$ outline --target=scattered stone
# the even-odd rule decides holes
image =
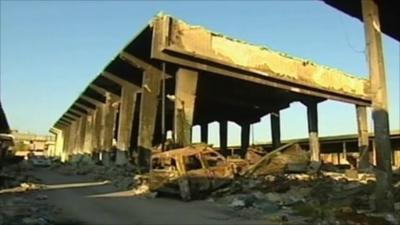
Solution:
[[[243,207],[245,206],[245,202],[242,200],[238,199],[234,199],[230,205],[229,206],[234,208],[238,208]]]
[[[400,202],[396,202],[395,204],[394,202],[394,208],[396,211],[400,211]]]
[[[48,198],[48,196],[44,194],[40,194],[36,196],[36,199],[39,200],[47,200]]]
[[[301,173],[306,172],[308,167],[307,163],[289,163],[286,168],[285,171],[289,173]]]
[[[322,163],[319,161],[311,161],[309,165],[308,166],[308,171],[310,174],[314,174],[319,173],[320,169],[321,169]]]
[[[349,170],[345,170],[345,176],[351,179],[358,179],[358,171],[354,169],[347,169]]]
[[[283,200],[280,194],[278,193],[270,192],[266,194],[265,197],[267,200],[275,203],[281,203]]]
[[[22,224],[29,225],[38,225],[43,223],[41,223],[42,221],[37,218],[31,217],[27,217],[22,219]]]

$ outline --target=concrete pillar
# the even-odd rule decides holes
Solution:
[[[386,78],[383,51],[380,28],[379,10],[378,8],[377,1],[371,0],[365,0],[361,1],[366,43],[366,48],[368,51],[368,61],[371,86],[372,114],[374,126],[374,141],[376,145],[377,153],[379,157],[377,157],[376,180],[376,187],[375,191],[376,201],[376,209],[381,212],[394,212],[394,206],[392,175],[391,154],[392,150],[390,140],[389,127],[389,121],[387,97]]]
[[[356,105],[356,111],[358,130],[358,139],[359,157],[358,168],[363,169],[361,168],[365,168],[369,166],[369,147],[368,132],[367,115],[367,111],[366,106],[364,106]]]
[[[62,151],[63,153],[64,138],[64,134],[65,132],[61,129],[56,129],[56,133],[55,146],[54,154],[53,156],[57,157],[61,157]]]
[[[240,155],[243,159],[244,158],[247,152],[248,146],[249,148],[250,134],[250,123],[244,123],[242,124],[241,125],[241,148]]]
[[[347,146],[346,142],[342,142],[342,152],[343,156],[341,157],[343,157],[343,161],[345,162],[349,162],[347,160]]]
[[[186,69],[179,68],[176,74],[175,89],[175,99],[174,122],[174,129],[175,141],[182,146],[186,146],[191,144],[191,134],[196,95],[198,75],[198,72]]]
[[[280,120],[280,112],[278,111],[274,112],[273,111],[270,115],[271,133],[272,141],[272,145],[273,149],[280,147],[281,143],[281,139]]]
[[[79,122],[79,131],[77,151],[79,155],[83,155],[85,152],[84,153],[85,141],[86,131],[87,119],[87,115],[82,115]]]
[[[115,110],[116,110],[114,106],[113,108],[113,103],[117,100],[110,93],[106,93],[106,103],[101,107],[103,107],[102,112],[102,129],[100,134],[100,140],[102,152],[102,161],[103,165],[108,166],[110,165],[110,153],[112,146],[114,134]]]
[[[103,104],[99,103],[97,105],[96,103],[96,108],[94,112],[94,117],[92,133],[92,139],[93,155],[93,159],[95,162],[99,161],[100,154],[101,150],[101,140],[100,135],[101,137],[102,121],[102,116]]]
[[[72,125],[70,130],[69,147],[69,156],[73,155],[78,154],[77,149],[78,141],[77,143],[78,137],[77,139],[79,132],[79,118],[72,123]]]
[[[318,120],[317,103],[310,103],[308,104],[307,105],[308,127],[309,135],[309,143],[311,155],[311,160],[316,161],[320,161],[320,147],[318,135]]]
[[[224,120],[223,121],[219,121],[219,134],[220,144],[220,148],[222,152],[227,154],[227,150],[228,132],[228,121]]]
[[[84,142],[83,153],[86,155],[91,155],[93,150],[92,140],[93,136],[93,127],[94,113],[92,112],[88,112],[90,113],[86,116],[85,133]]]
[[[394,164],[396,167],[400,167],[400,148],[399,150],[395,150],[394,153]]]
[[[131,140],[132,128],[134,116],[136,96],[137,90],[138,92],[138,87],[131,85],[122,86],[120,104],[119,117],[119,121],[117,142],[117,146],[116,165],[123,165],[127,163],[127,158]]]
[[[373,155],[372,153],[373,157],[373,165],[375,165],[376,167],[377,161],[377,157],[376,146],[374,141],[372,141],[372,147]]]
[[[200,125],[201,133],[201,142],[204,143],[208,143],[208,123],[204,123],[206,124],[202,124]]]
[[[148,171],[150,166],[150,160],[152,148],[152,143],[155,130],[155,126],[158,106],[159,104],[159,99],[160,89],[162,77],[160,72],[153,68],[148,68],[143,74],[142,94],[141,95],[139,119],[138,140],[138,163],[143,171]]]

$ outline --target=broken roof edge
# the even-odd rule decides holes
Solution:
[[[283,57],[290,59],[299,61],[303,63],[308,64],[315,66],[321,67],[322,69],[329,70],[342,74],[347,77],[361,81],[368,81],[367,76],[356,75],[341,70],[337,68],[328,66],[323,64],[320,64],[310,59],[306,59],[291,55],[287,53],[282,51],[278,51],[264,45],[260,45],[236,38],[225,35],[223,33],[217,32],[200,25],[193,25],[189,23],[184,20],[177,18],[169,14],[163,12],[159,12],[151,21],[151,27],[157,19],[165,17],[170,18],[177,21],[182,23],[193,29],[203,29],[211,34],[211,35],[223,38],[227,40],[242,44],[249,45],[247,46],[258,48],[264,51],[267,51],[271,53],[277,54]]]

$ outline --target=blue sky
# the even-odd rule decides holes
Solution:
[[[119,2],[71,1],[15,1],[1,1],[1,100],[12,128],[35,133],[47,133],[49,128],[70,105],[87,85],[128,41],[148,23],[160,10],[193,24],[200,25],[217,32],[299,57],[342,70],[360,77],[368,77],[363,25],[361,22],[342,13],[319,1],[257,1],[251,2],[231,1],[187,1],[123,1]],[[354,106],[349,104],[327,101],[319,105],[319,124],[321,136],[352,133],[357,132]],[[399,82],[399,43],[384,35],[383,38],[385,62],[389,93],[390,125],[392,130],[399,129]],[[298,103],[293,103],[290,108],[281,112],[282,138],[307,137],[306,108]],[[253,129],[255,143],[270,141],[269,116],[265,116]],[[229,144],[239,144],[240,128],[232,122],[229,126]],[[218,126],[214,122],[210,127],[210,141],[218,145]],[[199,139],[198,128],[195,128],[194,139]],[[372,128],[371,118],[368,126]]]

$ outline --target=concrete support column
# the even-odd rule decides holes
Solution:
[[[191,133],[193,121],[193,116],[195,104],[197,85],[198,76],[198,72],[186,69],[179,68],[176,74],[175,89],[175,99],[174,122],[174,129],[175,141],[182,146],[186,146],[191,144]]]
[[[131,85],[122,86],[120,104],[119,117],[119,121],[117,142],[117,146],[116,165],[123,165],[127,163],[127,159],[128,153],[130,146],[132,130],[132,126],[134,117],[136,94],[138,90],[138,87]]]
[[[61,155],[63,151],[64,140],[64,136],[65,132],[61,129],[57,129],[56,132],[56,140],[54,154],[53,156],[57,157],[61,157]]]
[[[201,133],[201,142],[204,143],[208,143],[208,123],[204,123],[206,124],[202,124],[200,125]]]
[[[394,153],[394,164],[396,167],[400,167],[400,148],[399,150],[395,150]]]
[[[274,112],[273,111],[270,115],[271,133],[272,141],[272,145],[273,149],[280,147],[281,143],[281,138],[280,119],[280,112],[278,111]]]
[[[307,105],[308,127],[309,137],[309,144],[311,155],[311,160],[316,161],[320,161],[320,147],[318,133],[318,120],[317,103],[310,103],[308,104]]]
[[[86,155],[91,155],[93,151],[92,139],[93,137],[93,127],[94,113],[92,112],[88,112],[90,113],[86,116],[85,133],[84,142],[83,153]]]
[[[61,163],[67,161],[68,149],[69,136],[69,132],[71,125],[70,123],[70,125],[62,129],[63,137],[64,137],[63,139],[62,148],[60,154]]]
[[[72,125],[69,134],[70,135],[69,142],[69,156],[78,154],[77,150],[77,146],[78,142],[77,143],[79,131],[79,118],[72,123]]]
[[[366,106],[364,106],[356,105],[357,124],[358,126],[358,139],[359,157],[358,168],[363,169],[361,168],[365,168],[369,166],[369,147],[368,132],[367,115],[367,111]]]
[[[379,13],[379,9],[376,1],[372,0],[363,0],[361,2],[364,25],[366,45],[366,49],[368,50],[368,61],[371,86],[372,114],[374,126],[374,141],[376,145],[377,155],[376,182],[375,197],[376,195],[376,209],[381,212],[394,212],[394,202],[393,193],[391,155],[392,150],[390,141],[389,128],[389,120],[387,98],[386,78],[382,42],[381,37]]]
[[[68,150],[69,133],[70,128],[72,124],[70,124],[70,125],[64,128],[63,131],[64,136],[63,145],[62,152],[64,153],[65,151],[65,154]]]
[[[86,132],[87,116],[83,114],[79,120],[79,129],[77,151],[79,155],[83,155],[85,153],[84,150]]]
[[[247,150],[249,146],[250,140],[250,123],[245,123],[241,124],[241,148],[240,155],[243,159],[245,157]]]
[[[106,103],[101,107],[103,107],[102,112],[102,128],[100,137],[101,149],[103,150],[102,155],[102,161],[103,165],[108,166],[109,166],[111,162],[110,159],[110,152],[112,147],[113,141],[115,114],[115,107],[114,109],[113,104],[116,100],[110,93],[106,93]]]
[[[101,128],[102,114],[102,104],[96,104],[96,108],[93,113],[94,118],[93,119],[92,139],[92,148],[93,150],[92,157],[95,162],[98,162],[99,160],[101,146],[100,139],[100,134],[102,127]]]
[[[227,149],[228,133],[228,121],[224,120],[223,121],[219,121],[219,129],[220,147],[221,151],[227,153]]]
[[[159,99],[160,89],[162,77],[160,72],[153,68],[148,68],[143,74],[143,78],[141,99],[139,119],[138,140],[138,163],[142,170],[148,171],[150,166],[150,160],[152,148],[152,143],[154,135],[156,121],[157,111],[159,103]]]

